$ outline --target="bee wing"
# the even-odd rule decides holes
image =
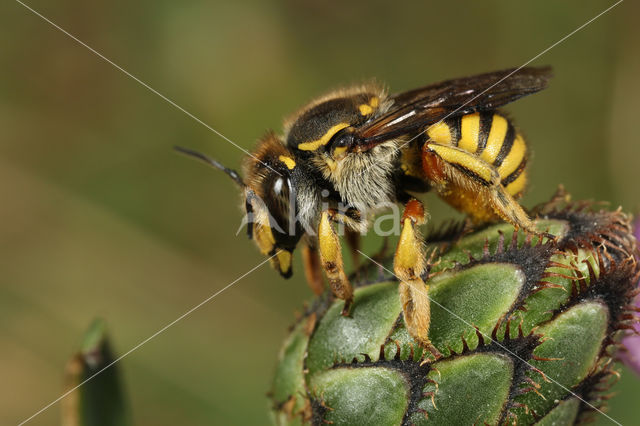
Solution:
[[[356,129],[354,136],[364,144],[380,142],[397,136],[409,134],[448,117],[467,114],[484,110],[492,110],[530,94],[544,89],[552,75],[550,67],[526,67],[521,69],[510,69],[445,81],[392,96],[393,103],[390,111],[375,120]]]

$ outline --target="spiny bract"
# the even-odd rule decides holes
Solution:
[[[277,424],[393,425],[404,424],[519,424],[562,425],[579,423],[603,408],[606,390],[619,375],[613,368],[618,334],[635,320],[630,302],[640,273],[629,218],[621,212],[595,211],[589,203],[566,204],[564,196],[558,196],[537,210],[537,227],[559,237],[557,241],[528,237],[504,223],[463,234],[457,226],[427,238],[431,267],[427,282],[431,289],[432,319],[430,337],[439,354],[434,355],[420,349],[406,332],[390,260],[380,256],[380,265],[370,263],[353,274],[353,282],[358,283],[351,318],[340,316],[343,301],[334,301],[328,294],[314,302],[293,328],[282,349],[270,397],[273,405],[273,417]]]

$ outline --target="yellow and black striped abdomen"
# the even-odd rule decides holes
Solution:
[[[527,149],[524,139],[509,120],[496,112],[490,111],[449,118],[428,128],[427,133],[430,140],[438,144],[456,147],[474,155],[467,159],[461,157],[458,166],[473,172],[477,167],[475,163],[479,158],[485,164],[492,166],[498,173],[501,183],[510,195],[517,197],[523,192],[526,182]]]

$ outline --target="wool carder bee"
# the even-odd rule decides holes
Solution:
[[[377,84],[367,84],[334,91],[311,102],[285,121],[283,136],[270,132],[260,139],[254,151],[245,159],[242,178],[235,172],[200,154],[182,149],[186,153],[198,156],[227,173],[243,190],[248,221],[248,233],[264,255],[272,256],[272,264],[285,277],[291,276],[292,252],[301,242],[307,280],[315,294],[323,293],[323,269],[334,296],[344,300],[343,314],[348,315],[354,293],[344,270],[340,242],[334,225],[343,226],[353,254],[356,250],[358,234],[367,230],[373,213],[394,203],[403,203],[402,228],[394,259],[394,272],[400,280],[399,288],[407,330],[424,347],[431,348],[428,335],[430,320],[429,290],[423,279],[427,268],[418,226],[426,221],[424,206],[412,194],[434,189],[444,200],[477,222],[503,220],[529,233],[538,233],[529,217],[517,201],[525,189],[528,155],[525,140],[510,120],[496,109],[508,103],[545,88],[551,76],[551,69],[527,67],[489,73],[446,81],[391,96]]]

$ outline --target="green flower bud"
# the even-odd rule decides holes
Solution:
[[[559,198],[537,209],[537,228],[557,236],[556,240],[524,235],[505,223],[470,232],[454,227],[426,238],[430,269],[426,283],[430,286],[431,310],[430,340],[440,353],[435,355],[418,347],[406,330],[390,256],[379,264],[369,263],[351,276],[356,294],[350,318],[341,315],[343,303],[327,294],[316,300],[293,328],[282,349],[270,395],[275,424],[393,425],[406,424],[521,424],[560,425],[573,424],[603,409],[608,386],[618,374],[612,363],[622,329],[629,328],[633,318],[631,302],[640,269],[634,256],[636,248],[628,217],[621,212],[592,211],[585,202],[561,207]]]

